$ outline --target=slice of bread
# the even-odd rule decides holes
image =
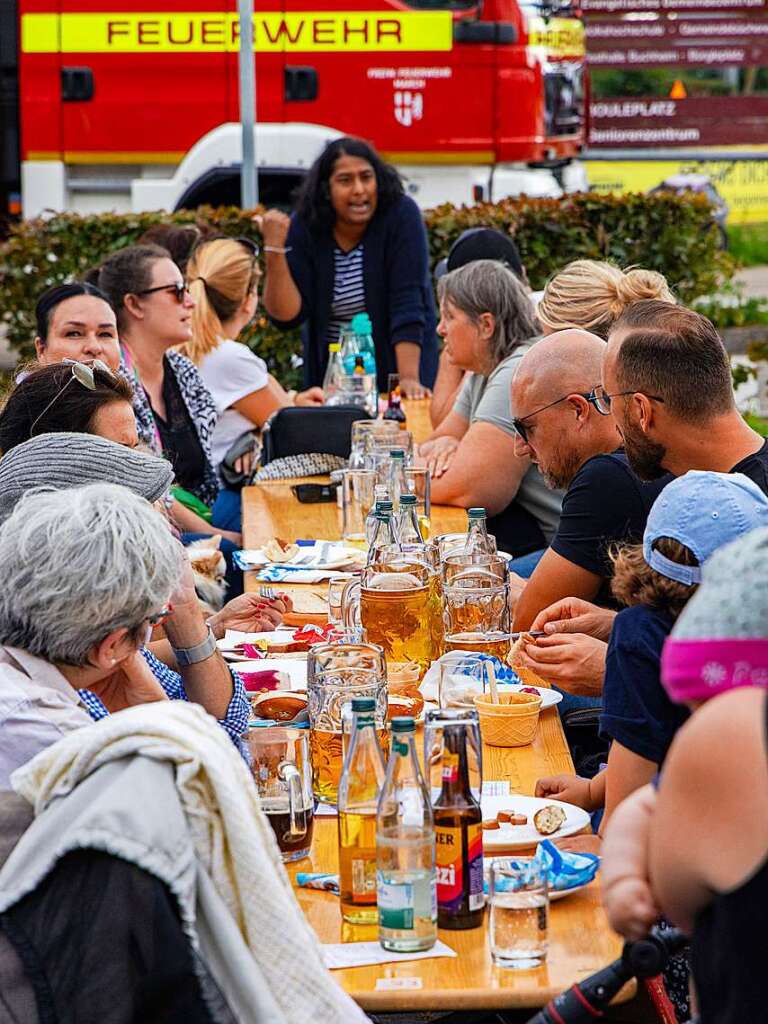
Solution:
[[[566,813],[561,807],[554,805],[547,805],[535,813],[533,817],[533,823],[538,832],[543,835],[550,835],[557,831],[564,823],[566,819]]]

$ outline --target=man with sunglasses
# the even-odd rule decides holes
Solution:
[[[531,457],[550,486],[566,489],[559,525],[552,542],[518,598],[515,610],[515,629],[528,629],[540,610],[568,596],[608,605],[613,604],[610,589],[612,567],[608,552],[613,544],[641,538],[651,505],[669,477],[646,484],[634,474],[621,448],[618,430],[600,396],[599,385],[605,342],[595,335],[579,330],[566,330],[546,337],[524,355],[512,386],[512,406],[515,411],[516,455]],[[540,654],[545,657],[544,647],[557,638],[542,638]]]

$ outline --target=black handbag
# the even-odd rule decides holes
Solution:
[[[263,428],[261,465],[265,465],[278,458],[309,453],[328,454],[347,459],[350,453],[352,424],[358,420],[371,418],[365,410],[355,406],[288,407],[280,410]]]

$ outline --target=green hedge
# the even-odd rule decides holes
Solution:
[[[514,234],[534,289],[541,288],[553,273],[574,258],[611,259],[621,266],[640,265],[663,272],[683,302],[715,291],[732,272],[732,260],[718,249],[718,235],[711,222],[709,203],[703,196],[678,196],[673,194],[605,196],[583,193],[558,200],[515,198],[498,203],[456,208],[448,204],[425,212],[432,265],[444,256],[464,228],[482,225],[494,226]],[[210,222],[225,234],[259,237],[249,213],[235,208],[202,208],[194,212],[90,215],[58,214],[50,218],[21,222],[0,249],[0,306],[11,346],[25,359],[33,355],[35,299],[42,290],[55,283],[75,278],[116,249],[132,243],[161,218],[177,223]],[[298,332],[278,332],[262,317],[253,324],[248,340],[287,386],[295,386],[300,376],[291,358],[301,351]]]

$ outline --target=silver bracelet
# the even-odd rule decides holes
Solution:
[[[187,667],[201,662],[208,659],[216,652],[217,646],[213,631],[208,623],[208,633],[205,639],[201,643],[189,648],[176,648],[172,646],[173,652],[180,667]]]
[[[281,254],[286,254],[292,251],[292,247],[280,247],[276,246],[264,245],[262,250],[265,252]]]

